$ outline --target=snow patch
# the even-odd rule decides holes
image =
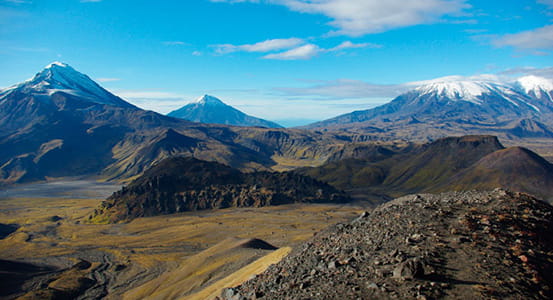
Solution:
[[[478,81],[458,80],[454,77],[448,77],[449,80],[445,81],[435,81],[418,87],[414,89],[423,95],[438,95],[436,96],[447,98],[454,101],[466,101],[481,105],[483,102],[482,97],[484,94],[507,93],[513,93],[510,88],[499,83],[492,82]]]
[[[219,99],[213,96],[207,95],[207,94],[200,97],[191,103],[192,104],[211,105],[224,105],[224,103]]]
[[[63,92],[67,94],[74,95],[88,100],[95,103],[129,107],[132,106],[109,92],[95,82],[86,75],[77,71],[67,64],[59,62],[53,62],[45,67],[42,71],[38,73],[32,78],[26,81],[11,87],[0,94],[2,97],[8,94],[8,92],[16,89],[40,95],[46,95],[50,96],[57,92]]]
[[[524,92],[529,95],[533,94],[536,98],[541,98],[544,96],[548,98],[549,100],[553,101],[552,97],[553,91],[553,81],[549,80],[545,78],[532,75],[528,75],[530,76],[525,76],[518,79],[515,84],[517,86]]]

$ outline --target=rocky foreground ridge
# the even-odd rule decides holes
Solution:
[[[310,177],[289,172],[278,173],[274,172],[259,172],[245,173],[222,164],[200,160],[193,158],[179,156],[166,159],[150,169],[131,183],[105,200],[97,210],[90,216],[89,220],[98,223],[126,221],[139,217],[167,214],[189,211],[235,207],[257,207],[295,203],[325,203],[330,202],[341,203],[346,202],[350,199],[345,193],[327,184]]]
[[[552,299],[553,292],[553,207],[526,194],[497,189],[489,192],[453,192],[436,195],[426,194],[406,196],[382,205],[370,213],[365,213],[350,223],[338,224],[317,235],[279,263],[270,267],[267,271],[237,287],[223,290],[221,299],[430,299],[434,298],[461,299]]]

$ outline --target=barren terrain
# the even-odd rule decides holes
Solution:
[[[85,217],[104,200],[100,197],[56,197],[36,197],[0,198],[0,224],[17,224],[17,230],[0,241],[1,279],[5,282],[0,297],[8,298],[26,294],[27,300],[34,297],[51,298],[67,296],[78,298],[93,298],[97,297],[137,299],[149,296],[178,298],[193,293],[201,295],[219,295],[218,285],[205,289],[213,284],[224,284],[226,277],[241,269],[243,279],[251,277],[250,272],[258,272],[287,253],[293,247],[329,225],[350,219],[359,214],[364,208],[344,205],[287,205],[274,207],[227,209],[179,214],[137,219],[127,224],[97,225],[85,224]],[[168,274],[175,284],[160,285],[151,281],[158,278],[163,274]],[[23,269],[20,265],[13,265],[14,261],[31,264]]]

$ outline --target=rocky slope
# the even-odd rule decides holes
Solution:
[[[220,124],[242,126],[257,126],[271,128],[281,128],[281,126],[273,122],[251,116],[244,113],[231,106],[224,103],[218,98],[208,95],[204,95],[195,101],[169,113],[168,116],[187,120],[195,122]]]
[[[356,197],[372,200],[376,203],[412,193],[478,189],[483,190],[501,187],[532,194],[549,201],[553,202],[553,165],[532,151],[519,147],[504,148],[495,136],[465,136],[445,138],[423,145],[407,147],[397,151],[378,156],[372,155],[365,156],[359,155],[354,159],[347,159],[328,163],[319,167],[295,170],[299,173],[310,176],[329,183],[338,188],[347,190]]]
[[[397,199],[379,207],[370,213],[365,213],[350,223],[338,224],[318,234],[310,241],[297,248],[287,257],[263,273],[235,288],[226,288],[221,295],[222,299],[474,299],[551,299],[553,292],[553,207],[526,194],[513,193],[502,190],[495,190],[490,192],[473,192],[412,195]]]
[[[188,157],[173,157],[164,160],[150,169],[130,184],[110,197],[90,216],[89,220],[96,223],[126,221],[139,217],[198,210],[234,207],[256,207],[303,202],[347,202],[348,196],[327,184],[318,181],[309,177],[293,173],[279,173],[263,172],[243,173],[238,170],[218,163],[203,161]]]

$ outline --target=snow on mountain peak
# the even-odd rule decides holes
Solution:
[[[530,76],[525,76],[518,79],[515,84],[523,90],[527,94],[533,93],[536,97],[541,98],[543,93],[547,94],[549,92],[553,92],[553,81],[549,80],[545,78],[532,75],[528,75]]]
[[[37,92],[51,95],[57,92],[63,92],[77,96],[92,99],[112,99],[114,96],[100,86],[86,75],[77,71],[67,64],[59,62],[53,62],[45,67],[42,71],[38,73],[31,79],[24,82],[20,85],[27,89],[31,89]]]
[[[442,97],[446,97],[451,100],[462,100],[472,102],[477,104],[481,104],[483,100],[479,99],[482,95],[491,93],[500,89],[504,92],[509,88],[497,82],[488,81],[466,80],[460,80],[456,77],[448,77],[441,80],[430,81],[425,84],[418,87],[415,90],[423,95],[432,94]]]
[[[194,101],[193,103],[207,105],[205,104],[212,105],[217,105],[224,104],[221,100],[213,96],[212,96],[205,94]]]
[[[69,68],[71,67],[67,64],[57,61],[54,61],[56,62],[53,62],[46,66],[45,69],[49,69],[55,67],[60,67],[65,68],[69,67]]]
[[[21,83],[15,85],[3,91],[0,96],[4,97],[16,89],[27,93],[31,93],[37,95],[42,95],[51,96],[56,93],[60,92],[87,100],[95,103],[112,105],[124,107],[134,107],[134,106],[115,96],[103,88],[86,75],[77,71],[67,64],[59,62],[52,62],[32,78]]]

